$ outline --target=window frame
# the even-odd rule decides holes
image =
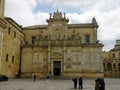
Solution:
[[[85,43],[88,43],[86,44],[90,43],[90,36],[91,35],[87,34],[85,36]]]
[[[7,53],[6,55],[6,62],[8,62],[8,59],[9,55]]]

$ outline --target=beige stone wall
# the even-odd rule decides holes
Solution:
[[[3,44],[3,40],[4,32],[3,32],[6,27],[6,24],[4,20],[4,0],[0,0],[0,75],[2,72],[1,73],[2,67],[2,56]]]
[[[4,4],[5,0],[0,0],[0,18],[4,18]]]
[[[37,74],[37,76],[42,77],[46,76],[47,72],[46,69],[47,71],[47,66],[46,68],[47,62],[47,48],[38,47],[40,48],[35,47],[31,48],[32,47],[25,47],[27,48],[23,48],[22,51],[22,64],[21,68],[22,72],[22,76],[20,77],[30,77],[34,74]]]
[[[114,48],[107,52],[103,52],[104,64],[104,73],[105,77],[120,77],[120,44],[118,43],[117,42],[119,40],[116,40],[116,44],[115,43]]]
[[[2,61],[1,63],[2,55],[2,50],[3,38],[3,31],[1,27],[0,28],[0,74],[1,72],[1,67]]]
[[[97,42],[97,28],[96,23],[91,22],[93,23],[75,24],[67,24],[69,20],[64,16],[64,18],[61,17],[61,13],[57,11],[54,15],[47,20],[48,24],[49,25],[39,25],[31,26],[23,28],[23,32],[25,33],[25,41],[29,42],[28,43],[28,44],[23,45],[22,50],[22,57],[21,76],[24,77],[32,77],[33,74],[36,74],[38,78],[39,77],[44,77],[49,74],[50,71],[53,77],[55,72],[54,66],[55,68],[54,63],[57,61],[59,61],[60,65],[60,76],[64,76],[71,77],[75,76],[94,77],[92,78],[99,77],[103,77],[103,66],[102,47],[103,46],[101,43]],[[88,39],[89,39],[87,43],[86,40],[86,35],[89,35]],[[32,39],[33,35],[35,37],[34,39],[34,43],[32,43]]]
[[[32,36],[36,36],[37,39],[41,39],[42,37],[45,38],[47,37],[48,38],[52,40],[53,38],[53,40],[58,39],[59,36],[59,39],[63,39],[65,34],[66,36],[64,37],[69,38],[73,37],[71,36],[74,35],[77,37],[75,38],[81,38],[79,39],[81,43],[86,43],[85,40],[85,35],[90,35],[90,43],[96,43],[96,38],[94,37],[95,31],[94,33],[94,28],[84,28],[70,29],[66,29],[65,32],[60,30],[64,29],[61,27],[61,29],[58,28],[58,29],[54,31],[53,30],[51,34],[51,31],[47,29],[47,26],[46,29],[33,28],[33,30],[29,29],[25,29],[23,32],[25,33],[25,41],[27,41],[29,45],[30,44],[32,43]],[[76,32],[73,34],[74,30]],[[66,35],[65,33],[66,31]]]
[[[101,60],[103,60],[101,52],[101,48],[88,48],[76,47],[72,46],[74,47],[66,47],[65,52],[63,52],[63,47],[51,47],[50,58],[50,62],[48,60],[48,54],[47,47],[43,49],[44,48],[38,47],[40,48],[34,47],[33,48],[29,47],[23,48],[22,52],[22,77],[30,77],[34,74],[37,74],[38,77],[44,77],[49,73],[47,72],[51,71],[51,75],[54,76],[54,74],[53,67],[54,69],[53,62],[56,61],[61,61],[61,76],[65,76],[70,77],[77,76],[79,77],[80,75],[86,77],[94,77],[92,78],[99,77],[97,76],[103,77],[103,73],[102,75],[103,69],[103,64],[102,66],[103,61]],[[48,67],[49,65],[50,64],[50,67]],[[93,54],[94,52],[94,56]]]
[[[30,44],[32,43],[32,37],[33,35],[38,36],[39,34],[39,30],[25,30],[23,31],[25,34],[25,41],[27,41],[29,45]]]
[[[76,29],[68,29],[67,32],[67,37],[71,37],[71,34],[72,36],[74,31],[75,31],[74,35],[76,36],[80,36],[81,40],[81,43],[85,43],[85,35],[90,35],[90,43],[95,43],[95,40],[93,28],[78,28]]]
[[[3,47],[2,50],[2,58],[1,63],[2,61],[1,69],[1,73],[6,75],[11,78],[15,77],[16,72],[18,72],[19,68],[20,54],[20,50],[21,40],[20,42],[21,38],[21,35],[23,35],[23,33],[21,33],[19,25],[18,27],[16,23],[14,23],[14,22],[11,18],[11,20],[7,18],[6,17],[6,22],[8,27],[5,29],[4,30],[3,34],[4,33]],[[8,59],[6,59],[7,57],[8,54]]]

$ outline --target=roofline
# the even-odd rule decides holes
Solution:
[[[68,28],[98,28],[98,25],[96,25],[92,23],[84,23],[82,24],[67,24]],[[47,29],[48,25],[32,25],[34,26],[23,27],[23,30],[27,30],[40,29],[38,30],[43,29]]]
[[[35,25],[31,26],[23,27],[23,30],[27,30],[40,29],[47,29],[48,25]]]
[[[22,31],[23,29],[22,26],[20,26],[18,23],[15,22],[14,20],[11,18],[10,17],[5,17],[5,20],[7,20],[9,23],[14,26],[15,28],[17,28],[17,30],[19,30],[20,32],[24,34]],[[13,23],[15,23],[17,26],[15,26]],[[10,21],[10,20],[12,20]],[[14,22],[12,23],[12,22]],[[11,21],[12,21],[12,22]]]

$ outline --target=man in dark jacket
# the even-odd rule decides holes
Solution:
[[[105,83],[103,78],[102,77],[100,82],[101,86],[101,89],[99,90],[105,90]]]
[[[81,76],[79,79],[79,89],[83,89],[83,80]]]
[[[74,88],[77,89],[77,78],[74,78],[72,79],[74,83]]]
[[[34,79],[34,83],[36,80],[36,75],[34,75],[33,77]]]
[[[95,90],[101,90],[100,87],[101,89],[100,80],[98,77],[95,81]]]

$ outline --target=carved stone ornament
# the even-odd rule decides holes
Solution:
[[[61,57],[62,56],[61,53],[57,52],[55,52],[54,54],[53,52],[53,57]]]

